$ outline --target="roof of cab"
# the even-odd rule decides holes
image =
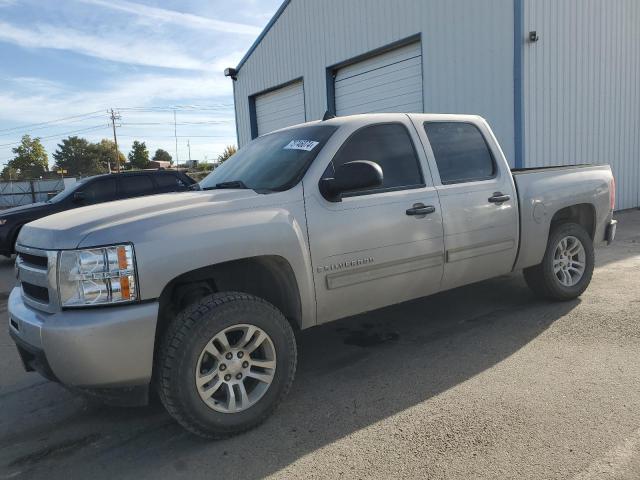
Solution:
[[[368,121],[393,121],[405,117],[414,118],[418,117],[422,121],[455,121],[462,122],[485,121],[484,118],[478,115],[463,114],[421,113],[368,113],[345,116],[339,116],[324,120],[315,120],[282,128],[275,131],[282,131],[294,128],[310,125],[327,125],[340,126],[352,123],[362,123]]]

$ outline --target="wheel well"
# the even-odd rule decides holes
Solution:
[[[205,267],[185,273],[174,279],[164,288],[159,299],[159,315],[156,339],[160,338],[172,318],[189,305],[209,294],[226,291],[242,292],[257,296],[269,302],[279,309],[296,330],[300,328],[302,312],[298,286],[293,270],[287,260],[279,256],[260,256],[231,261]]]
[[[10,248],[12,249],[12,253],[16,253],[15,247],[17,240],[18,234],[19,236],[20,231],[24,225],[25,224],[20,224],[14,228],[10,235]]]
[[[551,228],[557,225],[565,223],[575,223],[580,225],[585,229],[592,239],[594,239],[595,233],[595,208],[590,204],[578,204],[572,206],[566,207],[555,213],[551,221]]]

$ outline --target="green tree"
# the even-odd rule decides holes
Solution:
[[[97,158],[97,162],[101,169],[105,172],[109,171],[109,165],[111,166],[111,170],[115,172],[117,168],[115,157],[115,143],[111,140],[103,139],[98,143],[92,144],[91,147],[93,150],[94,154]],[[118,156],[121,169],[126,164],[126,157],[122,152],[118,150]]]
[[[147,148],[145,142],[140,142],[136,140],[133,142],[131,150],[128,155],[128,159],[130,163],[132,168],[143,169],[147,167],[149,162],[149,153]]]
[[[10,181],[18,179],[19,175],[19,171],[14,168],[9,166],[6,166],[2,171],[1,175],[3,180],[6,181]]]
[[[221,154],[217,157],[217,161],[218,165],[223,163],[237,152],[237,149],[235,145],[228,145],[225,149],[222,154]]]
[[[152,159],[154,161],[162,161],[166,162],[173,163],[172,156],[166,151],[162,149],[157,149]]]
[[[53,156],[55,160],[55,169],[67,170],[67,175],[92,175],[107,172],[107,164],[101,163],[96,144],[92,144],[85,139],[76,136],[72,136],[62,140]]]
[[[48,156],[44,147],[41,143],[39,138],[32,139],[29,135],[24,135],[21,140],[20,145],[12,149],[14,158],[8,162],[2,174],[4,176],[10,176],[14,179],[18,176],[22,178],[36,178],[44,175],[48,170]]]

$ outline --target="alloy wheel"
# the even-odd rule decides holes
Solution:
[[[209,340],[203,349],[196,364],[195,381],[198,393],[206,405],[216,411],[224,413],[237,413],[247,409],[256,404],[264,395],[273,381],[276,369],[276,352],[273,342],[267,333],[258,327],[248,324],[239,324],[226,328]]]
[[[566,236],[559,241],[554,251],[553,266],[554,275],[563,286],[570,287],[574,286],[580,281],[584,274],[586,267],[586,253],[582,242],[574,236]]]

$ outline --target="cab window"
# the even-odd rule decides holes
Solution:
[[[183,190],[187,188],[187,184],[181,179],[176,175],[168,173],[164,173],[155,175],[155,179],[160,191],[167,192],[172,191]]]
[[[474,124],[461,122],[425,122],[424,127],[434,155],[442,184],[449,184],[492,179],[496,173],[495,160],[480,130]]]
[[[383,171],[383,185],[378,188],[357,193],[372,193],[382,191],[414,188],[424,186],[424,182],[417,154],[412,140],[405,126],[398,123],[388,123],[368,126],[358,130],[347,139],[333,159],[324,173],[324,177],[332,177],[338,167],[347,162],[358,160],[367,160],[377,163]]]
[[[84,196],[84,203],[89,204],[111,201],[116,199],[116,182],[114,178],[108,178],[106,179],[98,179],[88,183],[86,186],[77,190],[82,192]]]
[[[155,188],[151,179],[148,175],[132,175],[130,176],[124,176],[119,179],[120,183],[120,194],[124,197],[132,197],[146,195],[152,193]]]

